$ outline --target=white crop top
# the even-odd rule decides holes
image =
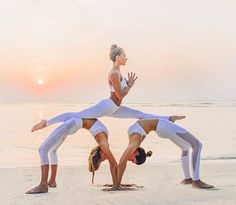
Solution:
[[[127,88],[127,84],[125,79],[122,75],[122,80],[120,82],[120,87],[122,91],[126,86]],[[114,88],[111,84],[109,81],[110,91],[115,92]]]

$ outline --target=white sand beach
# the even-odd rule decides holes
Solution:
[[[200,190],[194,189],[190,186],[186,186],[179,184],[183,177],[180,162],[180,150],[171,141],[158,138],[154,132],[149,135],[142,145],[145,149],[153,151],[153,155],[143,166],[136,166],[129,163],[123,183],[137,184],[144,187],[133,191],[126,191],[106,192],[102,191],[102,185],[112,182],[107,161],[95,175],[95,186],[91,185],[91,176],[86,165],[89,152],[96,143],[89,133],[85,130],[81,130],[74,135],[69,137],[58,151],[59,162],[58,185],[56,189],[50,188],[48,194],[34,195],[26,195],[25,192],[39,184],[40,178],[38,147],[55,127],[49,127],[38,132],[30,133],[33,122],[67,111],[80,110],[88,105],[64,105],[50,104],[41,106],[34,104],[25,104],[0,105],[3,121],[1,121],[0,127],[2,131],[0,139],[0,197],[2,205],[53,204],[106,205],[110,204],[129,205],[157,204],[166,205],[232,205],[236,204],[236,159],[235,148],[236,144],[234,120],[236,112],[235,104],[231,105],[211,104],[193,104],[163,104],[131,105],[132,107],[152,113],[169,114],[184,114],[188,117],[178,123],[194,133],[203,144],[201,159],[201,177],[203,181],[215,185],[216,190]],[[136,120],[125,120],[105,118],[101,120],[107,125],[110,134],[109,141],[112,150],[118,162],[128,142],[126,129]]]
[[[120,191],[106,192],[102,190],[104,184],[111,183],[111,179],[108,166],[103,164],[100,169],[95,175],[95,185],[91,185],[91,176],[86,166],[68,167],[60,167],[57,180],[58,188],[50,188],[48,194],[28,195],[24,193],[26,191],[39,183],[40,175],[40,171],[38,167],[28,168],[18,168],[0,169],[0,177],[1,185],[0,192],[1,204],[17,204],[21,205],[34,204],[71,204],[90,205],[94,204],[98,205],[123,204],[129,205],[133,204],[140,205],[148,204],[152,205],[157,204],[180,205],[236,205],[236,184],[235,180],[236,176],[236,164],[233,159],[227,162],[214,162],[202,164],[201,173],[202,179],[211,184],[215,185],[216,190],[201,190],[192,188],[191,185],[183,185],[179,183],[182,178],[181,164],[147,164],[140,166],[129,164],[123,182],[137,185],[144,187],[131,191]]]

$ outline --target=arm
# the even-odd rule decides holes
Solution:
[[[128,146],[121,157],[119,163],[117,171],[117,175],[118,187],[120,187],[122,179],[124,173],[126,168],[127,162],[129,158],[136,150],[139,147],[140,143],[138,142],[132,142],[132,143],[128,145]]]
[[[110,80],[117,96],[121,101],[128,93],[131,88],[131,86],[129,86],[125,87],[122,91],[120,85],[120,77],[118,73],[117,72],[113,72],[110,76]]]
[[[112,72],[110,76],[110,80],[117,96],[121,101],[125,96],[126,96],[133,85],[137,78],[134,73],[131,72],[131,74],[128,73],[128,80],[125,79],[127,83],[127,86],[122,90],[121,91],[120,82],[120,77],[118,73],[116,72]]]
[[[103,138],[98,138],[97,141],[101,149],[108,160],[110,165],[110,171],[112,176],[113,186],[113,187],[117,187],[117,163],[110,149],[109,150],[109,145],[106,138],[105,137]]]

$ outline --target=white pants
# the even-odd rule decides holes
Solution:
[[[169,119],[169,117],[167,116],[162,116],[144,113],[144,112],[127,107],[123,106],[118,106],[109,98],[107,98],[92,106],[79,112],[67,112],[54,117],[46,121],[48,127],[49,126],[56,123],[63,122],[67,121],[68,119],[75,118],[87,119],[90,118],[99,118],[105,116],[107,116],[115,118],[133,118],[137,119],[154,118],[160,118]]]
[[[184,173],[185,178],[191,178],[191,175],[189,170],[190,162],[189,164],[190,158],[189,153],[189,149],[192,148],[192,163],[191,161],[192,176],[193,180],[199,180],[200,176],[199,177],[200,167],[200,155],[202,147],[202,145],[200,141],[196,138],[189,132],[180,126],[167,120],[163,119],[159,119],[156,130],[155,130],[159,137],[163,138],[167,138],[169,139],[179,147],[182,149],[182,153],[181,160],[182,166]]]
[[[191,178],[190,169],[189,170],[190,162],[189,164],[190,158],[189,153],[189,149],[192,148],[192,167],[191,165],[192,171],[192,176],[193,180],[197,180],[201,177],[199,175],[200,159],[200,155],[202,146],[201,142],[197,139],[189,132],[180,126],[169,121],[165,119],[159,119],[156,130],[155,131],[159,137],[163,138],[167,138],[169,139],[179,147],[182,149],[181,163],[183,168],[184,176],[186,179]],[[146,133],[141,125],[139,125],[136,121],[128,130],[129,137],[132,133],[139,133],[142,137],[143,140],[147,134]]]
[[[54,165],[58,164],[57,151],[59,147],[65,140],[68,135],[71,135],[78,131],[83,126],[83,122],[81,119],[77,118],[72,118],[65,122],[53,131],[39,148],[40,159],[41,161],[41,165],[44,165],[49,164],[49,159],[50,157],[50,165]],[[109,135],[108,131],[104,124],[98,120],[90,127],[89,131],[94,138],[98,133],[102,132],[106,133],[107,137]],[[48,159],[48,155],[49,153],[49,158]]]

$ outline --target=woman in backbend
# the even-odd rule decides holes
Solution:
[[[91,154],[93,153],[90,159],[91,160],[97,163],[98,157],[100,162],[106,159],[109,161],[112,178],[113,183],[116,188],[117,186],[117,174],[116,176],[117,165],[116,161],[109,147],[108,140],[108,131],[106,127],[98,120],[94,119],[87,119],[73,118],[75,119],[70,119],[61,125],[52,132],[40,147],[39,150],[41,165],[41,181],[39,185],[33,188],[26,192],[26,194],[33,194],[44,193],[48,192],[48,187],[57,187],[56,181],[57,167],[58,163],[57,154],[57,150],[64,141],[67,136],[73,134],[82,127],[88,130],[94,137],[99,146],[96,147]],[[99,165],[95,166],[91,166],[89,171],[93,172],[94,177],[94,171],[98,169]],[[49,162],[50,157],[51,172],[51,176],[48,182]]]
[[[129,142],[128,146],[121,157],[118,165],[117,172],[118,188],[120,188],[122,177],[126,168],[127,161],[131,161],[136,164],[139,165],[145,162],[147,156],[151,156],[152,152],[145,153],[144,149],[140,147],[142,142],[150,131],[154,131],[162,138],[168,138],[179,147],[182,149],[181,161],[184,174],[184,180],[180,183],[185,184],[192,184],[192,186],[196,188],[209,189],[214,188],[213,186],[205,183],[200,180],[200,154],[202,146],[201,142],[196,138],[188,131],[178,125],[174,124],[174,123],[164,119],[147,119],[143,120],[139,120],[129,128],[128,132],[129,138]],[[191,165],[192,173],[191,177],[189,166],[190,166],[190,159],[189,151],[192,147],[192,161]]]
[[[48,120],[43,120],[32,127],[32,131],[35,131],[59,122],[64,122],[72,118],[82,118],[84,119],[98,118],[103,116],[107,116],[119,118],[134,118],[138,119],[151,118],[164,118],[168,119],[170,117],[147,114],[137,110],[126,107],[121,105],[123,98],[127,95],[134,84],[137,78],[134,73],[128,74],[128,79],[126,80],[123,76],[120,70],[121,66],[125,65],[127,60],[125,52],[122,48],[115,46],[117,45],[112,45],[110,53],[110,58],[113,62],[113,66],[110,72],[108,77],[108,81],[110,88],[110,97],[101,101],[93,106],[79,112],[67,112],[52,118]]]

